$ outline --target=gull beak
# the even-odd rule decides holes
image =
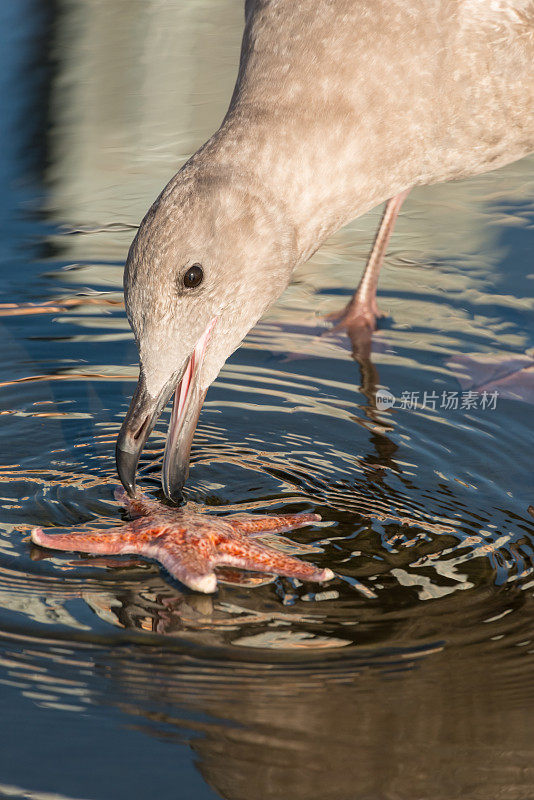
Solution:
[[[165,496],[177,502],[183,501],[182,490],[188,475],[190,450],[196,426],[206,392],[199,387],[198,380],[209,340],[216,322],[216,317],[210,321],[197,343],[182,372],[181,378],[172,377],[156,398],[147,393],[144,375],[140,375],[137,387],[119,433],[116,446],[116,464],[119,477],[126,491],[132,498],[135,494],[136,471],[139,459],[147,439],[173,392],[175,393],[163,462],[162,483]]]
[[[162,471],[162,484],[164,493],[167,498],[177,501],[182,499],[182,489],[188,476],[190,451],[194,434],[206,392],[200,389],[198,379],[204,360],[207,346],[216,322],[216,317],[210,321],[199,340],[188,362],[182,378],[176,387],[164,455]]]

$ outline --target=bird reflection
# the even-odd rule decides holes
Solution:
[[[531,660],[525,649],[518,650],[514,663],[509,662],[509,646],[534,639],[532,599],[524,598],[515,609],[513,626],[506,616],[489,624],[486,637],[475,649],[462,646],[462,632],[457,629],[446,643],[430,636],[397,649],[362,648],[331,657],[269,652],[266,659],[257,652],[228,648],[206,660],[165,650],[131,656],[102,652],[94,657],[93,704],[113,705],[121,711],[126,724],[147,737],[144,748],[150,750],[150,738],[193,750],[197,769],[218,795],[229,800],[268,800],[288,796],[300,800],[364,800],[387,797],[477,798],[506,792],[515,797],[526,797],[534,779],[534,746],[530,735],[533,692],[524,693]],[[472,792],[474,780],[481,793]]]

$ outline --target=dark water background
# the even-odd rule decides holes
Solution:
[[[111,495],[115,481],[113,445],[136,378],[136,351],[120,302],[122,266],[135,226],[162,185],[221,121],[235,78],[242,24],[242,0],[75,0],[5,0],[0,8],[0,443],[0,797],[43,799],[199,798],[377,800],[534,799],[534,520],[526,509],[534,500],[532,481],[532,319],[534,188],[532,159],[463,183],[414,190],[399,221],[381,281],[380,304],[389,316],[375,338],[373,362],[360,371],[341,338],[320,338],[321,316],[342,306],[361,272],[381,210],[354,222],[325,244],[228,363],[207,396],[194,446],[188,498],[219,513],[240,510],[318,510],[327,524],[290,534],[298,543],[319,546],[312,558],[341,576],[323,588],[281,578],[255,589],[223,585],[213,598],[187,592],[154,564],[103,566],[63,553],[50,558],[28,541],[34,525],[62,527],[120,519]],[[400,408],[378,413],[373,400],[378,386],[400,396],[496,386],[493,377],[505,375],[495,409]],[[142,484],[157,491],[165,429],[164,417],[144,455]],[[83,297],[83,302],[34,314],[19,305]]]

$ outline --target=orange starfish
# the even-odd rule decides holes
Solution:
[[[223,565],[293,577],[306,581],[323,582],[335,577],[330,569],[319,570],[312,564],[288,555],[254,540],[253,535],[281,533],[320,521],[319,515],[309,513],[275,516],[259,516],[215,517],[189,511],[185,508],[171,509],[141,494],[131,499],[122,489],[117,489],[114,496],[128,511],[132,521],[109,532],[94,531],[89,533],[47,534],[40,528],[32,529],[31,538],[34,543],[51,549],[107,555],[138,554],[157,560],[176,578],[189,587],[200,592],[211,593],[217,589],[217,578],[213,568]]]

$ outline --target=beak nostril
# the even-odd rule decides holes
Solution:
[[[141,425],[133,435],[133,439],[136,441],[142,437],[148,426],[150,421],[150,416],[146,416]]]

